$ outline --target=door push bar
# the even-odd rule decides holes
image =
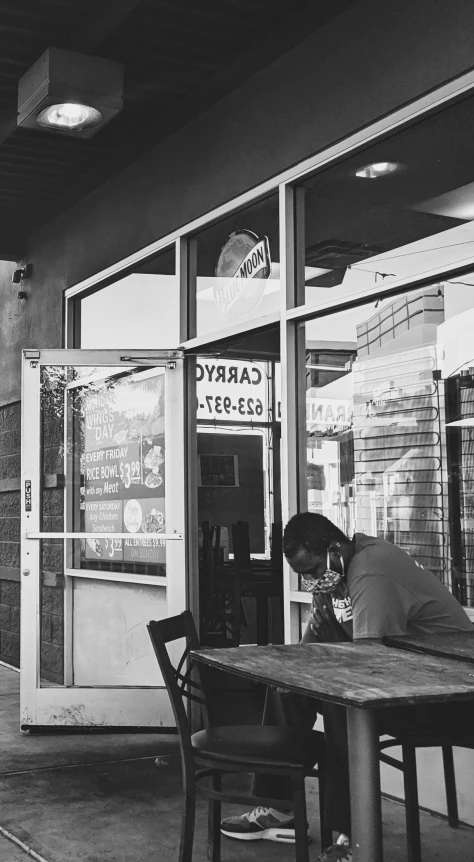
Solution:
[[[67,539],[131,539],[139,540],[158,539],[169,541],[178,540],[183,540],[185,534],[179,533],[174,533],[170,534],[164,533],[101,533],[93,532],[95,533],[54,532],[26,532],[23,537],[28,540]]]

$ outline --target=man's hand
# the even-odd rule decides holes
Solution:
[[[313,636],[316,641],[322,643],[327,642],[329,643],[342,640],[341,633],[341,629],[334,617],[332,610],[325,601],[315,607],[311,614],[311,631]]]

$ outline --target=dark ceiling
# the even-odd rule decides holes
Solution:
[[[355,1],[352,0],[207,0],[14,0],[0,3],[0,259],[18,259],[28,236],[177,128],[248,78]],[[124,64],[124,111],[93,137],[82,141],[47,131],[16,128],[17,81],[48,47],[58,47],[115,60]]]

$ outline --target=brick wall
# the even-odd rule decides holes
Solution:
[[[20,654],[20,435],[20,404],[17,402],[0,408],[0,659],[15,666],[19,666]]]
[[[42,575],[43,579],[41,597],[41,674],[44,679],[59,683],[63,682],[63,542],[55,540],[42,543]],[[63,493],[61,488],[45,488],[43,492],[43,531],[62,531],[63,519]]]
[[[41,672],[43,678],[59,683],[63,683],[63,582],[63,541],[51,540],[42,542],[42,572],[43,582],[41,598]],[[51,390],[47,377],[42,379],[43,433],[43,465],[44,477],[42,521],[42,529],[46,532],[60,532],[63,528],[63,513],[64,497],[61,482],[64,471],[63,440],[63,423],[58,411],[58,400],[46,396]]]
[[[0,583],[0,658],[13,666],[19,666],[20,652],[20,582],[2,580]]]
[[[63,646],[64,642],[63,629],[63,589],[56,586],[48,586],[43,583],[41,610],[41,675],[46,680],[59,683],[63,683]]]
[[[0,407],[0,660],[19,667],[20,659],[20,438],[21,416],[20,402]],[[63,575],[62,542],[43,542],[42,552],[41,619],[41,677],[45,680],[59,683],[63,682]],[[47,474],[43,496],[43,530],[49,531],[62,529],[63,491],[54,485],[60,459],[59,449],[60,423],[45,422],[45,451],[44,464]]]

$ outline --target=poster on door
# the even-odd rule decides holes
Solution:
[[[97,534],[86,541],[86,559],[127,562],[165,563],[165,541],[158,538],[139,538],[142,534],[165,532],[165,415],[164,396],[165,376],[163,371],[145,379],[113,381],[110,386],[87,392],[84,397],[84,462],[85,532]],[[130,533],[130,540],[114,539],[113,533]],[[113,534],[107,538],[101,538],[101,533]]]

